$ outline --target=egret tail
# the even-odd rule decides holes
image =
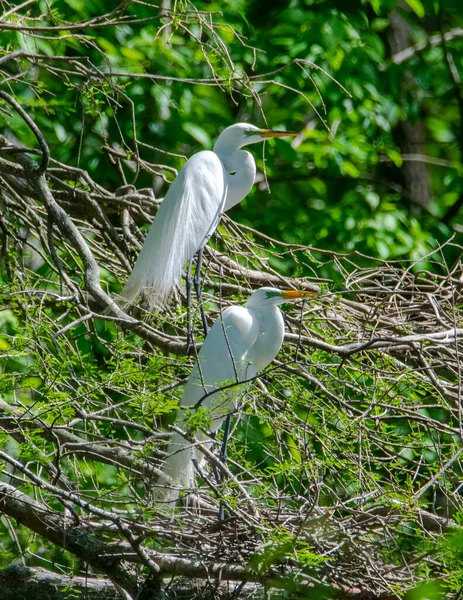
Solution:
[[[168,205],[163,202],[160,207],[148,234],[129,278],[120,294],[124,300],[131,304],[140,296],[144,297],[150,310],[162,307],[173,292],[182,275],[183,268],[186,261],[195,251],[184,234],[188,227],[185,223],[191,220],[189,203],[178,203],[168,210]]]
[[[190,490],[195,486],[196,474],[195,468],[193,460],[196,456],[195,452],[195,447],[177,432],[173,432],[172,438],[167,451],[168,455],[164,462],[163,469],[164,474],[169,478],[169,483],[158,487],[155,494],[157,500],[165,502],[175,502],[179,499],[180,491],[185,490]]]

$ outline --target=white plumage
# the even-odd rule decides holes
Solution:
[[[221,426],[227,414],[236,407],[240,394],[246,390],[246,384],[240,383],[251,379],[274,359],[282,344],[284,336],[284,320],[278,305],[296,299],[314,294],[308,292],[286,291],[265,287],[253,293],[244,307],[234,306],[227,308],[212,327],[207,336],[185,387],[177,419],[184,428],[182,421],[186,409],[194,410],[201,406],[209,410],[212,421],[210,428],[215,433]],[[196,475],[193,459],[201,460],[202,454],[196,445],[209,442],[203,433],[197,431],[195,445],[190,444],[182,435],[174,431],[168,450],[163,470],[170,480],[170,485],[161,485],[156,492],[157,499],[169,502],[177,501],[181,489],[190,489],[194,487]],[[235,384],[222,390],[218,388]]]
[[[158,211],[129,278],[121,293],[122,297],[131,303],[143,292],[150,308],[162,306],[171,293],[182,275],[185,262],[193,257],[195,253],[213,232],[212,225],[217,221],[225,205],[226,189],[222,163],[214,152],[204,151],[193,156],[186,164],[172,184]]]
[[[293,136],[297,134],[285,132],[259,129],[251,124],[239,123],[226,128],[218,137],[213,151],[201,151],[188,160],[174,181],[160,206],[128,281],[120,294],[127,304],[132,303],[142,294],[150,309],[159,308],[166,302],[181,278],[185,263],[193,258],[194,254],[205,245],[219,223],[220,214],[240,202],[249,192],[255,180],[256,168],[254,159],[249,152],[240,150],[243,146],[261,141],[270,137]]]

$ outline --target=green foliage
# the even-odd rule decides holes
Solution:
[[[453,459],[461,449],[460,364],[448,358],[460,349],[450,332],[441,349],[431,337],[387,351],[377,347],[340,355],[335,347],[428,332],[461,327],[458,261],[463,218],[458,209],[462,191],[461,91],[453,79],[451,65],[462,74],[463,54],[460,32],[449,38],[446,48],[432,36],[463,25],[460,4],[447,2],[439,15],[439,2],[412,0],[399,4],[395,0],[244,2],[176,2],[166,16],[144,3],[127,3],[126,21],[71,29],[74,23],[100,18],[107,8],[102,0],[40,0],[9,16],[8,23],[62,29],[43,32],[3,30],[0,39],[1,55],[20,49],[41,57],[34,66],[26,55],[1,65],[4,90],[14,95],[39,126],[52,152],[50,186],[80,229],[102,267],[108,288],[115,292],[122,276],[120,257],[108,243],[110,236],[77,192],[101,205],[119,234],[121,209],[101,194],[133,181],[137,188],[153,187],[160,198],[187,155],[212,147],[218,131],[236,120],[301,132],[292,145],[282,140],[268,141],[263,152],[254,148],[260,179],[248,197],[229,214],[232,219],[278,241],[272,241],[224,219],[212,244],[248,269],[320,281],[324,292],[313,308],[288,311],[288,328],[313,341],[285,343],[280,360],[240,401],[241,422],[236,423],[229,449],[234,480],[213,483],[214,494],[242,519],[236,526],[252,570],[262,574],[273,568],[293,567],[309,581],[332,582],[312,588],[310,597],[330,597],[333,585],[356,571],[367,587],[376,584],[362,558],[367,554],[382,573],[398,572],[399,583],[381,583],[410,600],[441,598],[463,586],[463,549],[461,541],[461,461]],[[0,314],[0,393],[17,421],[13,436],[8,428],[0,435],[1,448],[49,482],[61,476],[96,508],[122,511],[135,528],[144,525],[148,547],[171,548],[182,534],[155,527],[175,518],[152,502],[150,469],[161,465],[165,426],[173,421],[192,359],[172,354],[112,322],[87,316],[82,262],[68,242],[54,235],[55,252],[68,279],[63,283],[44,237],[47,224],[42,204],[24,202],[18,211],[7,208],[0,224],[5,235],[1,278],[5,309]],[[78,572],[73,557],[4,518],[0,525],[1,565],[6,565],[23,553],[33,565],[46,560]],[[221,303],[243,303],[255,281],[212,274],[206,308],[214,318]],[[185,310],[171,308],[147,320],[163,340],[174,341],[184,336]],[[38,144],[32,132],[10,106],[1,101],[0,129],[31,148]],[[406,182],[406,166],[425,162],[430,184],[430,201],[419,207]],[[390,45],[392,14],[399,14],[408,31],[410,55],[401,62]],[[190,434],[211,427],[211,411],[188,411],[179,425]],[[259,526],[249,527],[238,483],[244,486],[263,515]],[[76,194],[71,204],[57,180],[61,163],[89,172],[85,180],[68,171],[62,180]],[[134,224],[144,225],[152,208],[137,199],[127,206]],[[406,126],[419,123],[423,138],[416,153],[404,142]],[[4,462],[2,477],[16,479],[23,492],[38,493],[24,474],[12,473]],[[53,509],[64,512],[63,504],[52,494],[42,489],[38,495]],[[197,530],[188,531],[183,542],[195,558]],[[120,450],[117,460],[104,462],[97,451]],[[76,436],[65,442],[52,438],[63,431]],[[289,595],[299,585],[289,577],[286,581]],[[442,529],[427,529],[431,514]],[[450,531],[443,531],[445,519],[454,520]],[[136,459],[130,466],[121,462],[128,454]],[[117,246],[118,253],[128,255],[128,246]],[[25,239],[24,228],[36,233]]]
[[[306,567],[317,566],[329,561],[329,558],[320,556],[314,552],[312,548],[304,541],[292,536],[288,536],[287,532],[283,529],[279,530],[277,528],[272,531],[271,536],[262,546],[258,553],[251,557],[250,566],[256,573],[266,573],[271,566],[282,561],[295,560],[301,563]]]
[[[431,2],[408,1],[409,10],[398,10],[411,28],[410,41],[424,44],[424,51],[399,64],[392,62],[387,30],[389,12],[397,6],[393,0],[349,3],[317,2],[317,11],[301,0],[262,6],[260,2],[222,4],[211,28],[197,11],[215,9],[210,3],[178,3],[161,33],[162,18],[153,16],[149,8],[134,3],[127,15],[142,22],[98,29],[87,36],[48,35],[36,40],[14,30],[3,34],[3,51],[20,48],[48,55],[85,57],[97,68],[121,73],[119,80],[94,79],[88,82],[82,73],[41,66],[37,87],[22,86],[15,90],[22,104],[36,120],[59,161],[87,169],[106,189],[113,189],[122,183],[119,172],[99,147],[118,144],[128,157],[134,153],[153,165],[166,161],[165,151],[188,155],[202,148],[210,148],[219,130],[238,118],[262,124],[266,114],[272,126],[301,131],[301,138],[291,147],[283,141],[268,142],[263,163],[271,189],[270,198],[262,185],[231,213],[234,218],[286,242],[310,244],[319,248],[361,252],[381,258],[420,260],[450,235],[452,222],[441,220],[460,195],[461,153],[454,125],[459,122],[457,97],[440,45],[426,46],[429,25],[437,20],[436,8]],[[431,202],[417,214],[403,181],[400,122],[406,119],[423,123],[424,144],[421,153],[426,155],[431,183]],[[30,6],[29,17],[41,16],[43,26],[98,17],[102,4],[58,1]],[[32,134],[19,117],[6,111],[0,114],[0,127],[9,127],[24,144],[35,145]],[[221,86],[195,85],[194,81],[213,76],[221,79]],[[138,187],[151,185],[149,171],[136,174]],[[459,44],[451,42],[456,66],[462,61]],[[458,15],[450,6],[442,18],[445,24]],[[178,168],[183,162],[171,156],[169,165]],[[459,230],[461,218],[456,214],[453,225]],[[456,255],[449,246],[444,251],[451,259]],[[158,178],[156,190],[163,194],[162,180]],[[127,162],[126,177],[134,179]],[[152,80],[141,78],[145,73],[153,73]],[[135,139],[150,145],[138,148]]]

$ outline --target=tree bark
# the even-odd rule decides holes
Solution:
[[[73,521],[64,514],[49,509],[42,504],[24,494],[12,486],[5,483],[0,483],[0,512],[12,517],[32,531],[80,558],[97,570],[105,574],[116,584],[120,586],[132,596],[136,596],[138,589],[137,578],[126,567],[121,559],[112,556],[116,553],[123,551],[123,544],[116,544],[112,546],[99,540],[94,536],[89,534],[85,527],[79,527],[73,526]]]
[[[0,571],[0,587],[2,600],[61,600],[68,597],[75,597],[87,600],[120,600],[121,596],[108,580],[86,577],[71,577],[57,574],[42,568],[32,568],[21,565],[12,565],[6,569]]]
[[[423,208],[427,208],[431,200],[431,191],[427,167],[423,161],[413,160],[403,161],[401,172],[405,193],[410,205],[411,212],[418,215]],[[399,123],[398,142],[402,154],[415,155],[422,155],[426,154],[424,145],[426,133],[423,124],[419,119],[414,122],[403,119]],[[411,27],[398,11],[394,10],[389,15],[390,26],[388,39],[392,55],[396,55],[413,45],[413,40]],[[402,85],[402,92],[403,100],[409,95],[413,95],[414,91],[418,87],[412,72],[408,69],[404,74]],[[407,10],[405,3],[399,2],[400,7]]]

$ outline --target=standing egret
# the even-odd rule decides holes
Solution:
[[[202,250],[217,227],[221,214],[240,202],[248,194],[254,183],[256,172],[256,164],[250,152],[239,150],[244,146],[262,141],[268,138],[299,135],[295,133],[262,129],[246,123],[238,123],[227,128],[221,132],[212,151],[201,151],[188,160],[172,184],[161,204],[129,278],[120,294],[129,304],[142,294],[150,309],[162,307],[180,280],[186,261],[190,261],[198,250]],[[196,273],[198,278],[201,259],[200,253]],[[195,280],[198,293],[200,280]]]
[[[177,421],[184,419],[185,410],[195,410],[201,407],[208,409],[211,421],[210,430],[216,433],[231,410],[236,409],[237,398],[245,386],[238,383],[250,380],[260,371],[270,364],[279,351],[283,341],[285,330],[283,316],[278,306],[289,301],[315,295],[315,292],[284,291],[268,287],[263,287],[254,292],[250,297],[245,306],[229,306],[212,326],[200,350],[197,361],[186,384]],[[164,474],[168,477],[169,486],[165,485],[157,490],[156,497],[160,500],[171,502],[177,501],[181,488],[194,488],[195,476],[194,459],[201,460],[202,454],[196,446],[206,441],[207,437],[199,431],[195,435],[195,445],[188,442],[181,434],[174,432],[171,439],[163,469]]]

